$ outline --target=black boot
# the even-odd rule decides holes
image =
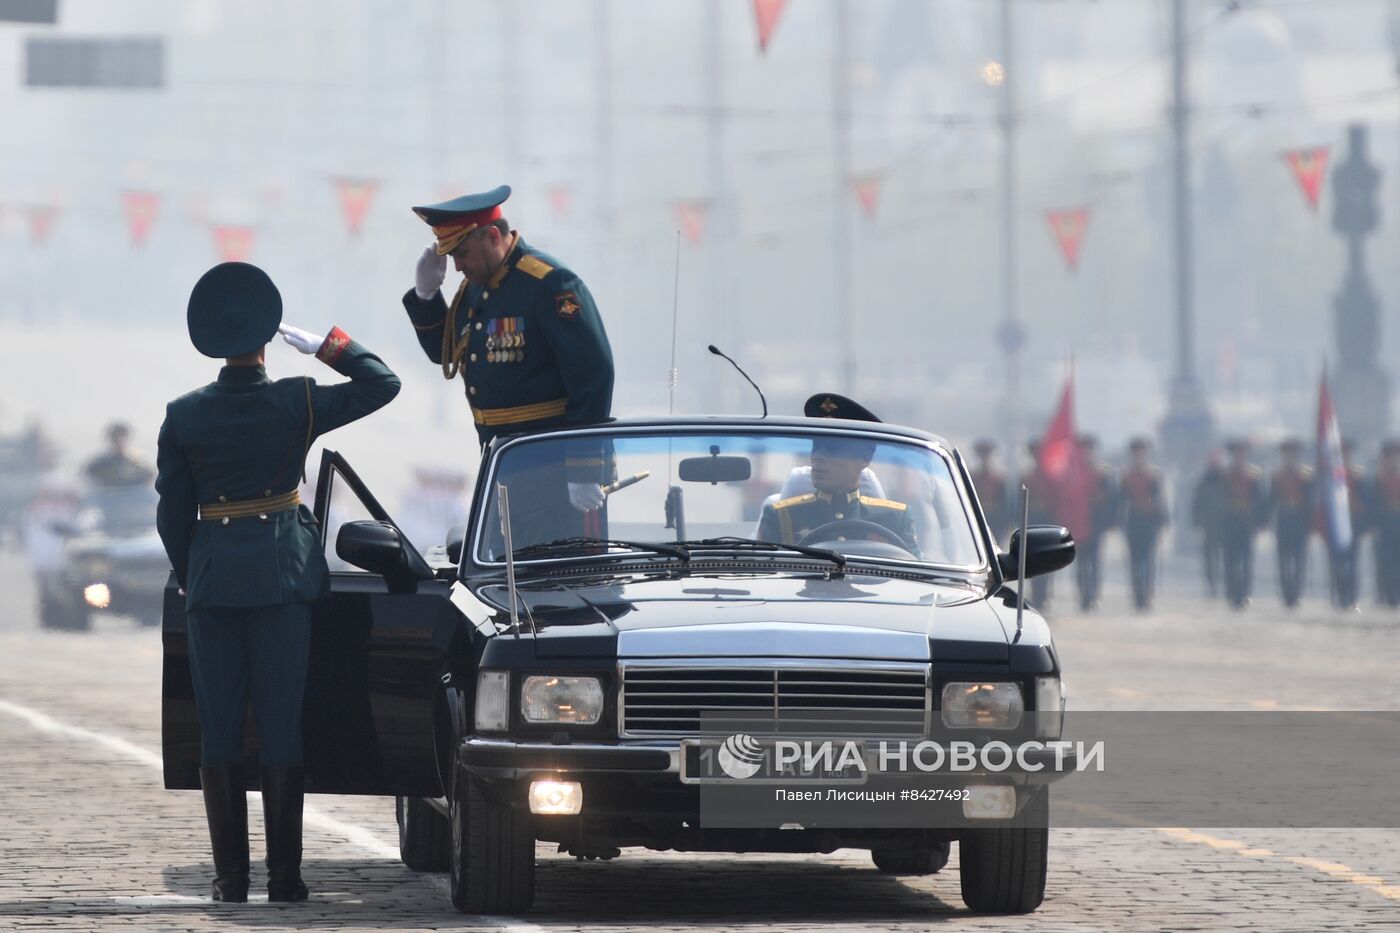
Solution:
[[[201,767],[200,773],[216,875],[212,885],[212,898],[216,901],[246,903],[249,884],[249,858],[246,786],[242,764],[230,766]]]
[[[300,870],[302,854],[302,815],[304,792],[304,776],[302,767],[264,767],[261,772],[268,869],[269,873],[268,896],[270,902],[288,902],[306,900],[309,892],[301,877]]]

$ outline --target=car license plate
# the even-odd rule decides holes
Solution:
[[[865,741],[858,740],[830,740],[832,754],[823,754],[822,750],[829,740],[791,740],[759,739],[745,735],[736,735],[723,739],[686,739],[681,742],[679,768],[681,782],[689,784],[787,784],[797,782],[817,782],[825,784],[864,784],[867,777],[867,769],[854,765],[846,746],[853,746],[862,761],[869,762]]]

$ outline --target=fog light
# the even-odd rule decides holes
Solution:
[[[969,794],[963,801],[963,816],[967,819],[1011,819],[1016,813],[1016,795],[1014,786],[972,786],[967,788]]]
[[[83,593],[84,599],[92,608],[105,609],[111,604],[111,592],[109,586],[104,583],[95,583],[85,587]]]
[[[536,780],[531,783],[529,790],[530,813],[540,815],[575,815],[581,812],[583,797],[581,783],[574,781]]]

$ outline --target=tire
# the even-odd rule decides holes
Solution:
[[[915,849],[874,849],[871,853],[873,862],[878,870],[885,873],[901,875],[929,875],[937,873],[947,865],[950,853],[950,844],[946,842],[931,848]]]
[[[1023,914],[1033,912],[1043,902],[1048,863],[1048,829],[1045,822],[1048,809],[1048,791],[1043,790],[1017,821],[1032,824],[1024,827],[976,829],[970,831],[960,839],[960,884],[962,897],[967,907],[975,913],[996,914]]]
[[[421,872],[445,872],[450,869],[452,840],[450,821],[427,801],[420,797],[396,797],[396,811],[399,834],[399,852],[404,865],[411,870]]]
[[[528,814],[492,800],[483,784],[459,766],[453,784],[451,803],[451,835],[450,895],[453,905],[464,913],[513,915],[527,911],[532,904],[534,893],[534,842]]]

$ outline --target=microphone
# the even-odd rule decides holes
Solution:
[[[759,395],[763,411],[762,417],[766,418],[768,411],[766,400],[761,390],[757,385],[737,363],[730,357],[722,352],[715,345],[710,344],[707,349],[713,354],[721,357],[729,362],[754,388]]]

